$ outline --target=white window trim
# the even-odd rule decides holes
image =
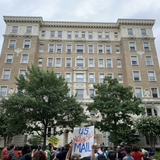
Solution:
[[[127,35],[130,36],[134,36],[134,29],[132,28],[127,28]],[[132,29],[132,35],[128,34],[128,29]]]
[[[61,54],[62,52],[63,45],[61,44],[56,44],[56,51],[57,54]],[[57,46],[60,45],[61,45],[61,52],[57,52],[58,47]]]
[[[93,83],[96,83],[95,82],[95,73],[93,72],[89,72],[88,75],[88,83],[92,83],[92,82],[90,82],[89,78],[90,80],[89,75],[89,74],[93,74],[93,79],[94,79]]]
[[[147,28],[141,28],[140,31],[140,35],[143,36],[147,36],[148,35],[148,31]],[[146,31],[146,35],[142,35],[141,29],[145,29]]]
[[[72,39],[72,31],[67,31],[67,39]],[[68,32],[71,32],[71,38],[68,38]]]
[[[119,46],[119,52],[116,51],[116,55],[117,54],[120,54],[120,45],[115,45],[115,51],[116,49],[116,46]]]
[[[112,58],[107,58],[106,61],[106,68],[113,68],[113,62]],[[111,59],[109,60],[111,60],[111,67],[107,67],[107,60]]]
[[[62,30],[58,30],[57,33],[57,37],[56,38],[63,38],[63,32]],[[61,34],[62,32],[61,37],[58,37],[58,32],[61,32]]]
[[[91,99],[90,96],[90,90],[94,90],[94,97],[96,93],[96,92],[94,88],[89,88],[88,91],[89,95],[89,99]]]
[[[60,74],[61,77],[61,72],[55,72],[55,74]]]
[[[39,45],[39,52],[44,52],[44,46],[42,51],[41,49],[40,51],[40,45],[41,45],[45,46],[43,45],[45,44],[41,43]]]
[[[11,33],[14,34],[18,34],[19,32],[19,26],[15,25],[12,25],[11,29]],[[13,32],[13,27],[18,27],[17,30],[17,32]]]
[[[55,44],[51,43],[49,43],[48,46],[48,53],[54,53],[55,52]],[[53,48],[53,52],[50,52],[50,45],[53,45],[54,47]]]
[[[110,39],[110,32],[105,32],[105,39]],[[106,38],[106,33],[109,33],[109,38]]]
[[[104,50],[104,45],[98,44],[97,47],[97,53],[100,54],[104,54],[105,53]],[[99,46],[102,46],[102,53],[99,53]]]
[[[93,31],[88,31],[88,40],[90,40],[89,35],[89,33],[92,33],[92,38],[90,39],[93,39]]]
[[[31,47],[31,40],[29,39],[25,39],[23,42],[23,49],[30,49]],[[30,41],[30,43],[29,48],[24,48],[25,42],[26,41]]]
[[[79,67],[77,65],[77,59],[83,59],[83,67],[85,67],[85,58],[75,58],[75,67]]]
[[[84,72],[76,72],[75,75],[75,82],[80,83],[84,83],[86,78],[86,76]],[[83,82],[77,82],[77,74],[83,74]]]
[[[151,50],[150,42],[144,41],[142,43],[143,46],[143,50],[146,52],[152,51]],[[149,50],[148,51],[144,49],[144,43],[148,43],[149,47]]]
[[[142,98],[144,98],[143,91],[143,87],[139,86],[135,86],[134,89],[135,96],[137,97],[136,94],[136,88],[141,88]]]
[[[77,46],[83,46],[83,52],[82,53],[85,53],[85,45],[83,44],[76,44],[75,51],[76,54],[81,54],[79,53],[77,53]]]
[[[103,32],[101,31],[102,32],[97,32],[97,40],[98,39],[102,39],[103,37]],[[99,38],[99,34],[98,33],[101,33],[101,38]]]
[[[137,55],[130,55],[131,65],[134,66],[140,65],[139,64],[139,60]],[[131,57],[137,57],[137,64],[132,64],[132,58]]]
[[[26,34],[32,34],[33,33],[33,26],[27,25],[29,26],[26,26]],[[31,32],[29,33],[27,33],[27,27],[31,27],[32,27]]]
[[[38,57],[38,66],[41,67],[42,67],[44,58]],[[39,59],[42,59],[42,65],[39,64]]]
[[[50,38],[55,38],[55,34],[56,32],[52,30],[50,30]],[[54,37],[51,37],[51,32],[54,32]]]
[[[112,45],[108,44],[109,45],[105,45],[105,52],[104,53],[108,54],[112,54]],[[106,50],[106,46],[110,46],[110,53],[107,53]]]
[[[105,68],[105,65],[104,58],[99,58],[98,59],[98,68]],[[103,67],[100,67],[99,63],[99,59],[100,61],[102,59],[103,61]]]
[[[62,58],[60,57],[55,57],[55,66],[56,68],[60,68],[62,65]],[[56,66],[57,64],[56,63],[56,59],[61,59],[61,61],[60,66]]]
[[[69,94],[70,92],[69,97],[71,97],[71,89],[69,87]],[[67,91],[67,93],[68,93],[68,92]]]
[[[147,71],[148,77],[148,81],[151,82],[156,82],[157,80],[156,76],[156,72],[153,70],[149,70]],[[155,75],[154,79],[155,77],[155,81],[150,81],[149,76],[149,72],[154,72],[154,77]]]
[[[122,59],[116,59],[121,61],[121,65],[119,66],[117,65],[117,68],[122,68]],[[117,61],[115,62],[117,63]]]
[[[14,53],[7,53],[5,59],[5,63],[8,64],[12,64],[13,62],[14,57]],[[7,56],[9,55],[13,55],[12,62],[11,63],[7,63]]]
[[[27,69],[21,68],[20,68],[18,72],[18,78],[20,74],[20,70],[25,70],[27,73]],[[25,78],[26,80],[26,75]]]
[[[49,67],[53,67],[54,66],[54,57],[47,57],[47,62],[46,66]],[[52,66],[48,66],[48,59],[51,58],[53,59],[52,61],[52,63],[53,61]]]
[[[66,44],[66,51],[67,55],[69,53],[71,54],[72,52],[72,44]],[[71,52],[68,52],[67,51],[67,45],[70,45],[71,47]]]
[[[114,32],[114,38],[117,38],[115,39],[119,38],[119,33],[118,32]],[[115,37],[115,33],[117,33],[117,37]]]
[[[95,66],[95,62],[94,58],[88,58],[88,68],[94,68]],[[89,60],[92,59],[93,61],[93,67],[90,67],[89,64]]]
[[[20,63],[23,64],[28,64],[29,56],[29,54],[28,53],[25,53],[21,54],[21,56]],[[23,55],[28,55],[27,63],[22,63],[22,59]]]
[[[72,67],[72,58],[70,57],[66,57],[65,60],[65,67],[68,67],[66,68],[71,67]],[[71,65],[69,66],[67,66],[67,59],[71,59]]]
[[[119,83],[123,83],[123,74],[122,73],[118,73],[118,75],[122,75],[122,81],[119,81],[119,77],[118,76],[118,81]]]
[[[11,73],[12,69],[4,68],[3,70],[1,79],[3,80],[7,80],[5,81],[10,80]],[[4,70],[10,70],[9,78],[7,79],[3,79],[4,74]]]
[[[90,44],[88,44],[88,52],[89,54],[94,54],[94,45]],[[89,46],[93,46],[93,52],[91,53],[89,51]]]
[[[112,72],[108,72],[107,75],[108,77],[108,74],[112,74],[112,79],[114,79],[114,73]]]
[[[152,56],[150,55],[146,55],[145,57],[146,65],[149,66],[153,66],[154,65]],[[149,56],[151,57],[152,65],[147,65],[147,62],[146,57],[150,57]]]
[[[105,79],[105,73],[100,72],[98,75],[99,75],[99,83],[101,83],[100,80],[100,74],[103,74]]]
[[[8,45],[8,49],[12,49],[16,48],[16,46],[17,40],[15,39],[10,39]],[[13,40],[15,41],[15,45],[14,48],[10,48],[10,41],[14,41]]]
[[[136,82],[140,82],[141,80],[141,75],[140,70],[133,70],[132,69],[132,73],[133,81]],[[137,80],[134,80],[134,74],[133,73],[134,71],[137,72],[139,72],[139,80],[135,81]]]
[[[74,32],[74,36],[75,40],[77,38],[79,38],[79,30],[75,31]],[[75,37],[76,33],[77,31],[78,33],[78,37]]]
[[[0,94],[1,92],[1,87],[7,87],[5,98],[7,96],[8,90],[8,85],[0,85]]]
[[[151,89],[153,88],[157,88],[157,92],[158,96],[157,98],[159,98],[159,88],[157,87],[150,87],[151,96],[152,96],[152,91]],[[153,98],[154,97],[152,97],[152,98]]]
[[[65,80],[66,78],[66,74],[70,74],[70,82],[67,83],[71,83],[72,81],[72,72],[65,72]]]
[[[131,51],[136,51],[137,50],[136,46],[136,42],[134,41],[128,41],[129,49]],[[130,43],[134,43],[135,47],[135,50],[131,50],[130,47]]]

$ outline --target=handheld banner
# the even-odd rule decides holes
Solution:
[[[86,157],[91,156],[92,149],[91,148],[91,147],[94,142],[94,126],[89,126],[91,127],[79,128],[74,128],[73,137],[73,143],[72,154],[77,153],[81,154],[81,157]]]
[[[56,146],[58,143],[60,139],[59,139],[56,137],[52,135],[51,135],[48,141],[49,142]]]

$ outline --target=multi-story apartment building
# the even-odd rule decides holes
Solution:
[[[115,23],[82,22],[65,22],[43,21],[42,17],[24,17],[4,16],[4,20],[6,24],[6,28],[0,61],[0,95],[5,97],[9,93],[16,92],[15,77],[26,72],[27,66],[33,64],[40,67],[45,70],[48,68],[54,68],[54,70],[57,74],[57,76],[63,76],[69,84],[70,91],[68,95],[77,93],[77,100],[82,101],[83,103],[84,109],[86,109],[86,103],[93,102],[94,90],[93,84],[102,83],[105,76],[111,76],[118,79],[119,82],[125,86],[132,86],[134,94],[138,97],[142,98],[142,102],[141,106],[145,107],[147,116],[153,115],[160,116],[160,96],[159,92],[160,82],[160,72],[159,67],[152,28],[156,20],[132,19],[120,19]],[[97,129],[95,132],[98,144],[104,141],[105,144],[108,143],[107,133],[100,133]],[[72,134],[65,133],[61,136],[60,145],[71,140]],[[16,144],[21,145],[26,137],[22,136],[15,136],[13,140]],[[140,146],[146,146],[150,143],[144,136],[139,143]],[[93,119],[94,119],[94,113],[89,113]],[[160,145],[160,140],[157,140],[157,145]],[[0,142],[2,145],[2,138]]]

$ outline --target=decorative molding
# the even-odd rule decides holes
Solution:
[[[14,94],[14,89],[12,88],[10,88],[8,92],[8,95],[10,95]]]
[[[147,98],[151,98],[150,93],[151,92],[147,89],[144,89],[144,97]]]
[[[71,88],[73,86],[70,84],[68,84],[68,88]]]
[[[153,37],[122,37],[121,40],[147,40],[154,41],[156,39]]]
[[[16,48],[18,49],[14,49],[14,52],[18,53],[17,54],[18,57],[20,52],[21,53],[23,50],[24,49]]]
[[[141,59],[142,57],[142,55],[146,53],[145,52],[140,50],[141,51],[137,51],[137,54],[140,55]]]
[[[94,89],[94,88],[93,84],[89,84],[88,87],[90,89]]]
[[[19,35],[15,34],[17,35],[13,34],[8,34],[10,35],[3,35],[5,39],[6,38],[38,38],[40,36],[36,35]]]
[[[78,67],[78,66],[74,68],[73,67],[73,71],[87,71],[87,68],[83,67]]]

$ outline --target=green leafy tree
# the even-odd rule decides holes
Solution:
[[[22,75],[16,78],[16,84],[18,87],[18,93],[12,95],[7,99],[3,99],[2,103],[10,113],[19,112],[23,115],[23,117],[26,122],[27,126],[27,131],[32,134],[35,130],[39,135],[43,137],[43,148],[45,148],[46,142],[46,136],[48,135],[47,130],[48,127],[54,128],[58,127],[59,128],[55,134],[63,134],[63,127],[68,127],[72,130],[74,126],[80,125],[81,123],[86,121],[87,116],[81,114],[82,110],[81,104],[76,101],[75,97],[72,96],[67,98],[67,94],[69,90],[66,80],[60,76],[59,79],[56,75],[53,70],[49,71],[49,70],[45,71],[39,68],[32,65],[31,67],[28,67],[28,71],[26,74],[26,78]]]
[[[116,78],[112,79],[111,77],[105,77],[104,79],[104,83],[99,83],[101,84],[94,85],[94,87],[96,91],[96,96],[93,98],[94,102],[89,104],[88,106],[88,110],[90,111],[92,110],[99,111],[100,115],[100,120],[96,121],[95,125],[99,130],[104,131],[114,132],[114,142],[117,147],[117,136],[118,126],[121,126],[123,123],[128,125],[131,126],[133,125],[133,122],[131,118],[132,116],[130,115],[139,115],[144,112],[144,108],[138,106],[141,102],[141,99],[134,96],[133,92],[132,91],[132,87],[128,86],[126,87],[118,83],[117,79]]]
[[[43,137],[42,137],[38,135],[33,135],[32,137],[27,140],[32,146],[37,147],[38,145],[43,143]]]
[[[151,148],[152,146],[155,150],[155,143],[160,134],[160,117],[152,116],[142,116],[141,118],[137,119],[135,125],[136,123],[136,127],[140,135],[142,135],[148,138],[151,145]]]

